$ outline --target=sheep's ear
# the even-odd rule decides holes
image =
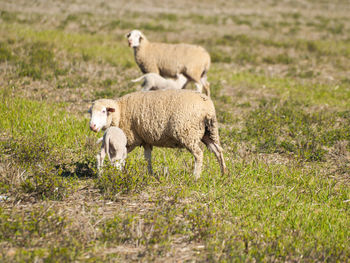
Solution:
[[[126,34],[125,37],[128,38],[130,37],[131,33],[130,32]]]
[[[107,107],[106,110],[107,108],[107,112],[115,112],[115,108]]]

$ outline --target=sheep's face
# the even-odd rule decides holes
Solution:
[[[116,109],[112,108],[96,105],[94,107],[94,105],[90,108],[89,112],[91,116],[90,121],[90,129],[95,132],[97,132],[101,130],[101,129],[104,130],[107,128],[108,124],[108,115],[110,112],[114,112],[115,110]]]
[[[130,47],[137,47],[139,46],[141,42],[144,37],[142,33],[138,30],[133,30],[126,35],[126,36],[128,40],[129,46]]]

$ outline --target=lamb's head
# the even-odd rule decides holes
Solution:
[[[90,108],[89,110],[90,116],[90,129],[95,132],[97,132],[101,130],[104,130],[111,126],[117,126],[119,123],[119,116],[120,114],[118,106],[115,101],[107,99],[99,99],[101,100],[96,100]]]
[[[137,47],[141,44],[142,41],[146,40],[146,38],[141,31],[137,30],[133,30],[126,35],[126,36],[128,40],[129,46],[130,47],[136,48]]]

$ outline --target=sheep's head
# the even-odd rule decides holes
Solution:
[[[89,110],[90,116],[90,129],[95,132],[106,129],[112,125],[113,119],[111,115],[116,112],[116,109],[119,113],[119,109],[118,108],[117,110],[114,101],[105,99],[100,99],[102,100],[96,100],[90,108]]]
[[[133,30],[126,35],[126,36],[128,40],[129,46],[130,47],[138,47],[142,41],[146,39],[144,35],[138,30]]]

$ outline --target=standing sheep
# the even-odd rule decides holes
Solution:
[[[143,89],[141,90],[145,91],[161,89],[182,89],[183,85],[185,85],[187,81],[187,79],[184,75],[180,74],[176,74],[177,79],[175,80],[170,79],[166,79],[159,75],[160,74],[152,73],[147,73],[136,79],[132,80],[132,82],[136,82],[140,81],[144,79],[144,83],[142,85]]]
[[[148,170],[152,174],[151,156],[152,146],[176,148],[185,148],[193,154],[195,159],[194,174],[196,178],[200,177],[203,159],[203,151],[200,146],[202,141],[208,149],[214,153],[220,165],[221,171],[224,175],[226,168],[223,155],[219,140],[218,126],[213,103],[210,98],[202,94],[187,90],[158,90],[151,92],[136,92],[128,94],[116,100],[106,99],[100,99],[95,101],[90,109],[91,116],[90,123],[90,130],[97,132],[112,126],[118,126],[125,132],[127,139],[127,148],[128,152],[132,151],[136,146],[143,146],[145,151],[145,157],[148,162]]]
[[[211,62],[209,53],[203,48],[199,46],[181,43],[179,44],[171,44],[151,42],[138,30],[133,30],[125,36],[128,38],[129,46],[133,48],[135,60],[143,73],[157,73],[164,77],[170,77],[175,78],[177,73],[181,73],[190,80],[194,81],[198,92],[202,92],[203,86],[205,95],[210,96],[210,91],[209,84],[207,81],[207,74]]]
[[[100,152],[97,156],[97,167],[100,172],[103,164],[106,153],[111,163],[116,165],[117,169],[121,169],[124,165],[127,154],[127,149],[126,147],[127,143],[127,139],[124,133],[120,128],[114,126],[110,126],[112,127],[107,128],[105,132],[103,137],[98,140],[97,143],[100,143],[102,140],[102,144]]]

